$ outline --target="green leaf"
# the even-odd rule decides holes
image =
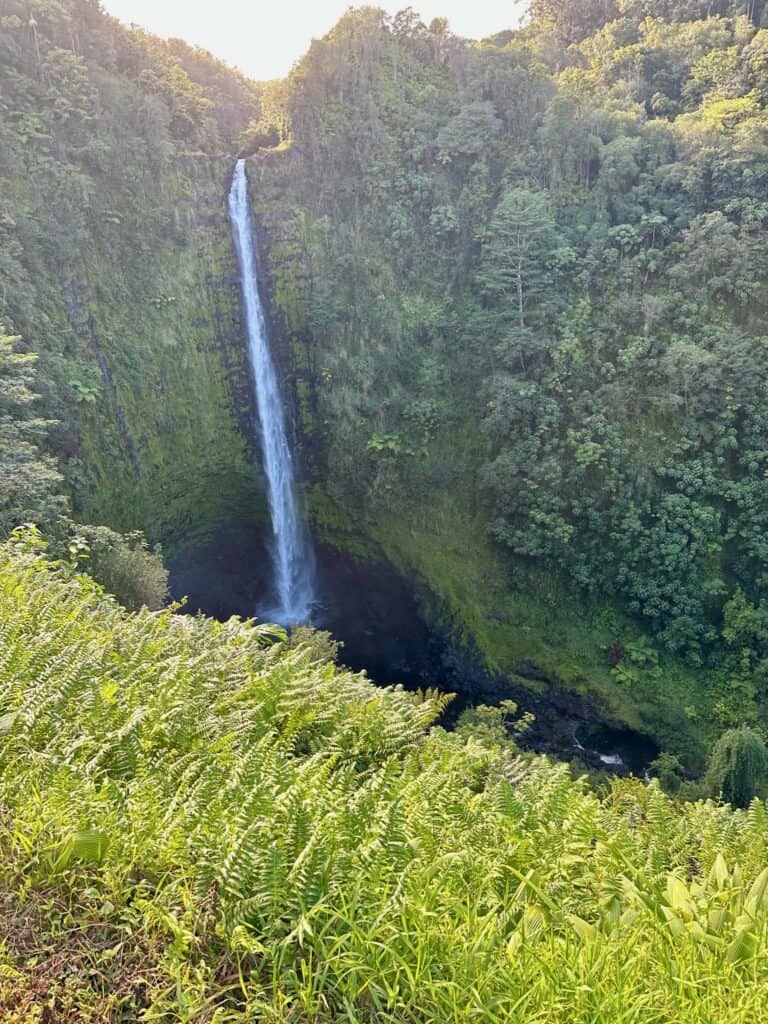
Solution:
[[[573,927],[580,939],[586,942],[593,942],[598,940],[600,936],[600,932],[595,926],[574,914],[568,914],[567,919]]]
[[[768,867],[766,867],[758,876],[753,883],[746,898],[744,909],[747,914],[754,918],[762,911],[768,909]]]
[[[96,829],[88,829],[77,832],[74,836],[72,842],[72,857],[98,863],[102,860],[108,845],[108,836],[103,832]]]
[[[19,714],[18,710],[6,714],[0,717],[0,735],[10,732]]]
[[[727,948],[726,953],[726,961],[731,964],[742,963],[750,959],[755,955],[758,945],[758,941],[757,936],[752,928],[745,928],[738,932]]]
[[[694,910],[689,891],[685,884],[681,879],[674,875],[669,875],[667,881],[667,899],[670,906],[684,915],[688,917],[693,916]]]
[[[710,877],[716,882],[718,889],[722,890],[725,885],[730,879],[730,874],[724,858],[721,852],[718,852],[710,873]]]

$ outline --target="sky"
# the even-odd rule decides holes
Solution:
[[[283,77],[306,51],[312,39],[325,35],[350,6],[349,0],[102,0],[103,7],[127,24],[135,23],[160,36],[175,36],[202,47],[258,80]],[[410,4],[427,24],[435,17],[447,17],[452,31],[461,36],[479,38],[515,26],[527,4],[525,0],[407,0],[391,3],[386,0],[368,0],[393,14]]]

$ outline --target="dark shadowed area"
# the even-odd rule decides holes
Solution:
[[[381,684],[402,683],[409,687],[434,686],[449,690],[456,687],[455,675],[443,665],[444,643],[423,620],[411,591],[395,570],[385,563],[360,562],[334,548],[320,546],[317,551],[319,600],[313,625],[329,632],[343,643],[341,662],[357,671],[365,670],[372,679]],[[259,617],[259,609],[270,606],[271,564],[263,535],[251,525],[231,525],[209,543],[184,550],[171,560],[171,593],[176,600],[187,597],[186,611],[201,612],[223,620],[232,615]]]
[[[410,689],[433,687],[458,694],[443,720],[449,727],[465,707],[481,703],[493,704],[511,695],[535,715],[535,723],[521,742],[533,749],[569,760],[577,757],[591,767],[642,776],[659,749],[649,738],[627,729],[613,728],[591,719],[583,704],[536,698],[484,673],[476,653],[449,639],[425,620],[410,586],[387,561],[361,561],[334,548],[321,545],[316,550],[319,600],[313,625],[327,631],[343,644],[339,660],[354,671],[365,671],[372,680],[383,685],[400,683]],[[265,537],[253,524],[231,524],[206,544],[186,548],[170,561],[171,592],[176,601],[186,597],[186,612],[201,612],[222,620],[234,615],[259,618],[259,610],[270,606],[272,569]]]

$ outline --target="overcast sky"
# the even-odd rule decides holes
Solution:
[[[202,47],[239,68],[251,77],[261,80],[284,76],[307,49],[311,40],[327,33],[350,5],[349,0],[102,0],[104,8],[128,24],[136,23],[160,36],[177,36]],[[413,0],[410,4],[427,24],[435,17],[448,17],[451,29],[457,34],[472,38],[480,38],[515,25],[527,4],[526,0]],[[393,13],[409,5],[407,0],[392,2],[372,3]]]

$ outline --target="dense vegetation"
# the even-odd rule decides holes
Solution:
[[[178,1021],[520,1022],[595,1024],[764,1020],[768,982],[768,825],[764,803],[755,800],[745,812],[705,802],[674,806],[656,785],[617,779],[599,797],[543,759],[523,759],[491,730],[428,728],[444,701],[381,688],[337,668],[310,635],[289,641],[251,623],[188,618],[167,611],[128,613],[67,566],[56,568],[33,550],[38,539],[26,533],[0,549],[0,999],[4,1023]]]
[[[425,27],[411,10],[390,19],[373,7],[352,11],[310,52],[286,82],[258,88],[202,52],[123,29],[91,0],[6,0],[0,27],[0,403],[1,531],[33,518],[60,538],[62,552],[76,533],[60,514],[122,530],[140,529],[173,549],[235,520],[264,517],[264,502],[248,436],[250,404],[224,198],[234,152],[254,153],[250,173],[269,274],[275,338],[300,404],[302,453],[318,535],[363,556],[387,556],[415,581],[428,616],[468,644],[489,673],[547,692],[547,679],[651,734],[695,768],[718,733],[745,723],[765,729],[768,612],[764,600],[766,388],[764,316],[767,31],[761,4],[627,0],[532,3],[527,25],[476,44],[454,37],[443,20]],[[139,552],[138,572],[148,584],[120,591],[130,603],[161,600],[163,584]]]
[[[4,0],[0,5],[0,1012],[4,1024],[164,1022],[545,1022],[549,1024],[745,1024],[768,1020],[768,789],[767,399],[768,21],[762,0],[533,0],[525,27],[473,44],[407,10],[391,18],[372,7],[349,12],[283,82],[258,87],[200,50],[124,29],[91,0]],[[658,739],[655,779],[574,780],[568,767],[520,752],[509,729],[510,703],[466,711],[451,732],[437,724],[449,697],[379,688],[336,664],[337,645],[327,634],[176,615],[155,542],[177,547],[265,509],[249,439],[251,408],[225,199],[234,154],[247,154],[277,354],[297,400],[300,449],[317,536],[363,558],[387,556],[409,576],[425,609],[486,671],[552,697],[569,690]]]
[[[145,529],[153,539],[171,543],[209,529],[225,515],[262,504],[238,418],[249,415],[248,385],[238,326],[237,292],[223,195],[237,136],[259,112],[259,89],[203,52],[126,30],[102,13],[96,0],[5,0],[0,7],[0,477],[9,484],[0,492],[0,532],[23,521],[52,522],[62,510],[62,485],[78,517],[122,530]],[[59,463],[38,454],[40,446]]]
[[[764,35],[760,4],[534,3],[529,26],[474,45],[456,38],[440,20],[426,28],[411,11],[389,19],[373,8],[350,13],[281,86],[260,90],[202,53],[123,29],[88,0],[9,2],[2,11],[2,260],[0,378],[1,529],[28,519],[54,523],[69,498],[79,516],[176,544],[236,516],[264,514],[244,437],[248,400],[223,199],[233,150],[285,141],[251,165],[273,285],[276,324],[292,347],[316,524],[321,534],[358,552],[380,548],[419,580],[431,614],[473,641],[489,669],[519,680],[521,664],[534,662],[547,677],[591,696],[696,762],[703,739],[746,721],[761,726],[767,638],[763,600],[765,387],[761,292],[764,275]]]
[[[768,606],[765,599],[767,496],[766,344],[768,34],[761,3],[651,0],[538,0],[526,27],[473,44],[455,37],[440,19],[427,27],[409,10],[391,19],[372,7],[350,13],[309,53],[281,89],[279,128],[288,146],[253,163],[255,203],[270,238],[268,254],[277,303],[293,336],[306,434],[314,441],[314,509],[318,528],[344,545],[356,529],[423,581],[448,626],[473,635],[488,665],[510,678],[531,658],[548,677],[589,693],[696,759],[694,738],[748,721],[765,727]]]

